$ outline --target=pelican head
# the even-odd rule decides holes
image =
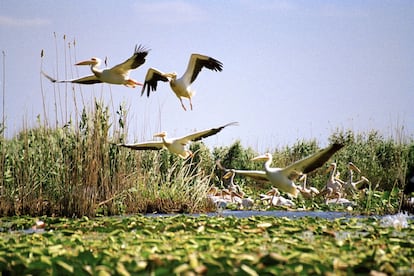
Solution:
[[[355,172],[359,173],[361,172],[359,168],[355,166],[352,162],[350,162],[348,163],[348,167],[350,170],[357,171]]]
[[[333,162],[333,164],[332,162],[328,168],[327,168],[326,172],[332,171],[332,170],[336,169],[337,165],[337,164]]]
[[[224,179],[228,179],[234,175],[235,174],[234,170],[229,170],[223,177]]]
[[[272,159],[272,155],[269,153],[265,153],[265,154],[252,158],[251,161],[268,161]]]
[[[164,139],[167,135],[167,134],[164,130],[163,132],[157,133],[152,136],[162,138]]]
[[[177,73],[176,72],[173,72],[165,74],[166,77],[172,79],[172,80],[176,80],[177,76]]]
[[[370,182],[366,177],[362,176],[361,175],[361,180],[363,180],[368,183],[370,183]]]
[[[79,62],[74,65],[87,65],[98,66],[100,65],[102,61],[98,58],[94,57],[89,60]]]

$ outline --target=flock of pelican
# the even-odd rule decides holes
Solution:
[[[244,198],[245,193],[242,192],[240,186],[233,182],[234,176],[238,174],[249,177],[257,181],[266,182],[272,185],[272,188],[264,194],[260,194],[260,201],[267,201],[270,205],[277,206],[293,207],[295,204],[292,200],[282,197],[280,191],[284,192],[291,198],[295,198],[300,194],[305,198],[324,197],[327,203],[352,204],[346,197],[364,189],[370,182],[367,178],[361,175],[359,181],[353,182],[353,172],[361,173],[360,169],[350,161],[348,164],[348,180],[344,181],[339,178],[340,174],[337,171],[337,167],[336,163],[331,163],[326,171],[330,173],[325,185],[321,191],[313,187],[307,188],[307,173],[308,173],[320,167],[336,152],[343,147],[343,144],[334,144],[305,158],[295,162],[284,168],[271,168],[272,156],[270,153],[255,157],[250,160],[255,161],[261,160],[265,161],[264,166],[264,170],[241,170],[224,168],[218,160],[216,165],[222,170],[226,172],[224,178],[231,174],[231,180],[228,188],[216,193],[215,201],[220,202],[223,198],[223,194],[230,194],[231,198],[230,202],[237,202],[234,197]],[[302,181],[302,185],[295,185],[294,180]]]
[[[360,171],[354,166],[350,164],[350,178],[346,183],[336,176],[336,166],[333,162],[330,167],[331,173],[325,188],[320,193],[314,187],[306,188],[306,175],[325,164],[330,158],[334,154],[345,145],[339,143],[335,143],[315,153],[284,168],[271,168],[272,155],[268,153],[255,157],[252,161],[263,161],[263,170],[254,171],[224,168],[218,163],[219,167],[227,172],[226,178],[230,178],[230,188],[220,192],[221,197],[226,194],[232,198],[241,198],[240,204],[247,205],[251,204],[251,200],[246,199],[239,186],[233,183],[234,176],[238,174],[262,181],[269,182],[274,187],[267,195],[263,195],[263,198],[280,201],[279,190],[293,197],[297,197],[300,192],[305,196],[324,195],[328,197],[340,198],[344,191],[351,192],[359,189],[359,185],[369,180],[363,179],[357,182],[352,181],[352,170]],[[148,98],[151,92],[156,92],[158,81],[168,82],[172,90],[178,98],[183,109],[187,110],[183,102],[183,98],[188,98],[191,110],[193,109],[192,100],[195,91],[190,87],[203,68],[220,72],[223,68],[223,63],[209,56],[193,53],[190,57],[186,71],[179,79],[176,72],[166,73],[152,67],[147,70],[144,83],[141,83],[129,77],[131,71],[138,68],[145,63],[149,50],[141,46],[136,46],[132,56],[123,62],[111,68],[99,69],[102,62],[99,58],[94,57],[89,60],[76,63],[77,66],[89,65],[93,74],[76,79],[68,80],[56,80],[44,72],[41,74],[54,83],[68,83],[87,84],[106,83],[126,86],[132,88],[142,85],[141,96],[146,92]],[[118,144],[118,146],[138,150],[159,150],[164,148],[184,159],[194,156],[188,147],[190,142],[197,141],[216,134],[228,126],[238,124],[234,122],[217,127],[195,132],[176,138],[167,138],[167,132],[161,132],[154,135],[162,140],[141,142],[133,144]],[[303,185],[299,186],[294,183],[296,179],[303,181]],[[218,191],[213,189],[210,193],[217,196]]]
[[[42,74],[53,83],[71,83],[86,84],[107,83],[111,84],[124,85],[134,89],[137,85],[142,86],[141,97],[147,89],[147,96],[149,97],[151,91],[156,92],[158,81],[169,82],[171,88],[180,101],[183,109],[187,110],[183,103],[182,99],[186,97],[189,101],[191,111],[193,107],[191,99],[196,92],[191,88],[191,84],[195,81],[198,75],[204,67],[213,71],[222,71],[223,63],[209,56],[193,53],[190,57],[186,71],[179,79],[176,72],[165,73],[155,68],[149,68],[146,75],[144,84],[129,77],[130,71],[136,69],[145,63],[149,50],[140,45],[135,47],[133,55],[125,61],[111,68],[98,69],[102,62],[99,58],[93,57],[89,60],[76,63],[77,66],[84,65],[89,65],[93,74],[76,79],[68,80],[58,80],[54,78],[42,71]]]

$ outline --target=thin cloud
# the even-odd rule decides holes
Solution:
[[[50,21],[46,19],[38,18],[19,18],[7,16],[1,16],[0,14],[0,26],[15,27],[33,27],[42,26],[50,24]]]
[[[250,1],[246,0],[242,2],[244,6],[250,10],[256,10],[262,12],[264,11],[269,12],[283,14],[287,15],[302,16],[328,17],[341,18],[359,18],[367,16],[368,11],[364,9],[364,5],[353,4],[349,4],[345,1],[333,2],[325,2],[299,1],[277,0],[273,1],[263,0]]]
[[[140,18],[144,19],[147,22],[165,24],[178,23],[199,22],[205,20],[207,16],[205,12],[201,9],[194,5],[190,3],[181,1],[175,1],[155,2],[149,1],[145,3],[141,2],[135,4],[135,9],[139,12]]]

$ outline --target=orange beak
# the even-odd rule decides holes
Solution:
[[[75,65],[79,66],[77,65],[92,65],[96,63],[97,62],[95,62],[91,60],[85,60],[87,61],[82,61],[75,64]]]

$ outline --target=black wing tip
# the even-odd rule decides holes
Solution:
[[[223,126],[223,127],[232,126],[238,126],[239,124],[239,122],[235,121],[233,122],[231,122]]]
[[[143,86],[141,90],[141,97],[142,97],[145,91],[146,85],[147,87],[147,82],[144,82]]]
[[[149,50],[150,51],[152,50],[147,47],[141,44],[137,45],[139,44],[135,45],[134,54],[143,53],[148,54]]]
[[[332,149],[332,150],[336,151],[335,152],[339,150],[345,146],[345,143],[341,142],[335,142],[331,145]]]
[[[220,61],[211,57],[209,59],[210,65],[211,63],[212,70],[216,71],[220,71],[220,73],[223,69],[223,63]]]

